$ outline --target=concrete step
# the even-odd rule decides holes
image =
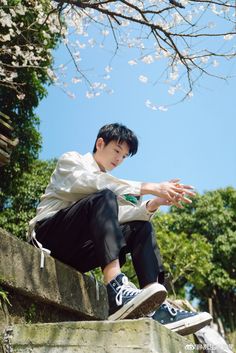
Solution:
[[[46,322],[82,320],[103,320],[107,318],[108,312],[108,307],[106,289],[100,282],[96,288],[95,280],[91,277],[80,273],[74,269],[64,264],[50,256],[46,256],[44,268],[40,269],[40,258],[41,254],[39,250],[31,245],[13,236],[4,230],[0,228],[0,285],[9,295],[9,299],[12,305],[8,308],[9,316],[5,321],[1,317],[5,317],[1,312],[1,305],[0,305],[0,329],[4,328],[4,324],[23,322],[28,321],[25,318],[25,313],[31,310],[32,305],[40,315],[35,315],[34,322]]]
[[[93,321],[65,322],[45,324],[23,324],[15,325],[6,329],[3,341],[4,352],[10,353],[183,353],[196,352],[190,342],[185,338],[177,334],[172,332],[151,319],[143,318],[136,320],[106,321]]]

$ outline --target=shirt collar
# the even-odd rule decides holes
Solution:
[[[90,169],[91,171],[98,172],[98,171],[101,172],[101,171],[98,165],[93,156],[89,151],[88,153],[86,153],[83,157],[84,160],[86,164]]]

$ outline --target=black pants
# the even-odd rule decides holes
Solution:
[[[98,267],[104,268],[108,264],[115,259],[119,259],[121,267],[125,263],[126,257],[126,253],[130,253],[132,258],[134,268],[141,288],[153,282],[159,281],[160,283],[164,283],[164,273],[156,238],[151,223],[147,221],[134,221],[123,224],[118,224],[118,208],[116,195],[108,189],[105,189],[88,196],[84,198],[67,208],[60,210],[52,217],[37,223],[35,230],[37,240],[42,243],[43,247],[48,248],[51,252],[52,256],[82,272],[86,272]]]

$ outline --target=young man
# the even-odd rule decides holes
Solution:
[[[82,272],[86,272],[98,267],[102,269],[107,290],[109,306],[109,319],[114,320],[128,318],[135,318],[147,315],[156,310],[153,318],[166,325],[172,324],[171,328],[175,329],[181,319],[184,324],[191,325],[195,329],[204,326],[211,318],[208,313],[197,314],[175,310],[165,303],[166,291],[164,285],[164,272],[154,232],[150,220],[153,215],[160,205],[170,205],[174,204],[178,207],[182,207],[180,202],[190,203],[188,196],[194,196],[193,188],[187,185],[179,184],[179,180],[175,179],[168,182],[157,183],[128,181],[116,178],[107,173],[121,164],[126,157],[134,155],[138,148],[138,140],[134,133],[125,126],[117,123],[103,126],[99,131],[92,154],[89,153],[83,156],[76,152],[65,153],[59,160],[46,190],[37,209],[37,215],[30,223],[31,242],[44,249],[49,249],[54,257]],[[131,254],[133,264],[141,289],[135,288],[121,271],[127,253]],[[155,196],[148,201],[143,202],[140,197],[147,194]]]

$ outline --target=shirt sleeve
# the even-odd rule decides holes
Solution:
[[[141,182],[124,180],[119,179],[101,171],[92,171],[87,168],[80,155],[71,153],[65,153],[59,160],[55,171],[52,176],[51,185],[56,193],[62,197],[72,201],[77,198],[78,194],[87,195],[106,188],[111,190],[117,195],[131,194],[136,195],[140,195],[141,189]]]
[[[134,221],[150,221],[151,219],[155,214],[158,210],[151,212],[147,210],[146,205],[148,201],[143,201],[140,205],[136,205],[126,204],[119,203],[119,223],[124,223]]]

